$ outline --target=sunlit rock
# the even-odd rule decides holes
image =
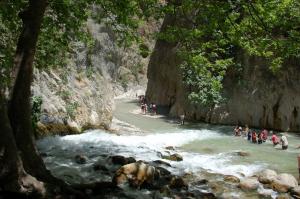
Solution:
[[[277,174],[274,170],[267,169],[263,171],[259,174],[259,175],[258,179],[260,183],[267,184],[273,183],[271,182],[276,178]]]
[[[153,183],[155,178],[159,176],[159,174],[154,167],[148,164],[146,164],[142,162],[137,162],[133,163],[124,165],[117,170],[113,178],[113,182],[117,185],[123,184],[128,181],[130,185],[134,187],[139,187],[145,182],[149,184]]]
[[[225,175],[224,177],[224,181],[229,182],[235,183],[239,183],[240,181],[241,180],[237,177],[232,175]]]
[[[293,175],[284,173],[282,174],[277,175],[275,179],[273,180],[271,186],[272,184],[272,189],[276,191],[284,193],[289,191],[289,189],[293,188],[298,186],[298,183],[294,176]]]
[[[163,155],[162,158],[165,159],[173,161],[182,161],[183,159],[183,158],[180,154],[176,153],[175,154],[167,155]]]
[[[258,178],[249,177],[251,178],[246,178],[241,180],[239,186],[242,190],[246,191],[255,190],[258,188],[259,184],[258,180],[256,179]]]

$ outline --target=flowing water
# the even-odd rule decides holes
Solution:
[[[175,121],[164,118],[158,119],[154,117],[141,116],[138,111],[131,111],[137,109],[136,101],[131,100],[119,102],[114,116],[121,120],[132,124],[152,134],[153,138],[150,142],[163,142],[164,145],[178,146],[185,153],[193,157],[188,164],[192,167],[204,168],[227,174],[234,174],[243,173],[246,175],[251,175],[255,172],[264,168],[268,168],[273,169],[279,172],[286,172],[298,177],[298,173],[297,156],[300,150],[296,148],[300,145],[300,136],[292,133],[288,133],[289,149],[283,151],[279,145],[274,148],[270,139],[265,143],[259,145],[248,142],[245,137],[237,137],[233,136],[233,126],[223,126],[203,124],[190,124],[181,126]],[[244,157],[233,155],[238,151],[245,151],[251,155]]]
[[[114,117],[120,120],[138,127],[141,131],[133,134],[128,132],[121,132],[114,134],[101,130],[89,131],[79,135],[70,135],[62,137],[48,137],[43,139],[38,142],[38,146],[41,151],[49,155],[44,159],[48,168],[50,168],[53,174],[63,178],[71,183],[84,183],[95,181],[100,178],[105,180],[111,180],[111,176],[106,176],[93,171],[92,166],[98,162],[105,164],[105,157],[118,154],[126,156],[132,156],[139,160],[151,161],[160,159],[160,153],[164,154],[171,152],[164,148],[170,146],[176,147],[176,152],[183,156],[183,161],[179,162],[167,161],[172,165],[171,169],[173,173],[180,175],[187,173],[201,174],[201,172],[219,174],[234,175],[239,177],[250,176],[266,168],[274,169],[278,172],[286,172],[298,177],[297,160],[297,156],[300,149],[296,149],[300,141],[300,137],[293,133],[288,134],[289,145],[289,149],[285,151],[280,150],[280,146],[274,148],[269,140],[261,145],[249,143],[244,137],[233,137],[233,126],[216,126],[204,124],[188,124],[181,127],[176,120],[172,120],[164,117],[156,116],[142,115],[135,100],[123,100],[118,101]],[[81,165],[74,162],[74,156],[77,154],[85,154],[88,158],[87,164]],[[247,152],[250,156],[239,156],[235,153],[239,151]]]

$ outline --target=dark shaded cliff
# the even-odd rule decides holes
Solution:
[[[224,95],[227,100],[222,104],[211,109],[204,107],[192,105],[188,102],[187,95],[187,90],[182,82],[181,72],[179,67],[180,61],[176,54],[178,47],[177,43],[169,43],[158,39],[154,51],[151,56],[148,68],[148,83],[146,95],[148,99],[160,105],[170,108],[170,116],[176,116],[185,113],[188,119],[203,121],[216,124],[227,124],[234,125],[239,124],[243,125],[247,124],[252,127],[269,128],[284,131],[300,131],[300,118],[299,114],[300,100],[300,63],[296,60],[290,60],[284,64],[281,70],[276,75],[272,74],[264,60],[256,57],[252,57],[240,51],[236,58],[241,63],[241,67],[235,67],[228,69],[223,83],[224,89]],[[162,30],[177,22],[171,17],[166,17],[162,26]]]

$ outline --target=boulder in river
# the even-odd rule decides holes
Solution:
[[[248,152],[243,151],[239,151],[235,153],[239,156],[245,157],[248,156],[250,156],[250,153]]]
[[[300,198],[300,186],[295,186],[297,187],[292,188],[290,192],[291,196],[295,198]]]
[[[106,166],[99,164],[94,164],[93,166],[93,170],[96,171],[101,171],[107,173],[109,172],[108,168]]]
[[[219,195],[223,193],[225,189],[223,180],[222,182],[220,181],[215,181],[213,182],[209,182],[208,185],[210,187],[212,191],[215,195]]]
[[[85,164],[87,161],[87,157],[83,155],[76,155],[75,158],[75,162],[79,164]]]
[[[285,193],[289,191],[289,190],[298,186],[298,183],[294,176],[293,175],[284,173],[282,174],[277,175],[275,179],[273,180],[271,186],[272,184],[272,189],[278,192]]]
[[[167,162],[160,160],[156,160],[152,162],[155,164],[162,165],[169,167],[171,167],[171,164]]]
[[[125,157],[120,155],[116,155],[114,156],[110,156],[110,158],[113,164],[124,165],[136,162],[136,160],[132,157]]]
[[[183,159],[183,158],[180,154],[176,153],[169,155],[163,155],[162,158],[165,159],[173,161],[182,161]]]
[[[276,178],[277,174],[274,170],[267,169],[263,171],[259,174],[259,175],[258,179],[260,183],[267,184],[273,183],[271,182]]]
[[[165,149],[170,150],[175,150],[175,147],[171,146],[167,146],[166,148],[165,146]]]
[[[201,186],[201,185],[205,185],[209,182],[208,181],[207,179],[202,179],[200,180],[199,180],[195,182],[191,183],[194,185]]]
[[[237,177],[232,175],[225,175],[224,177],[224,181],[229,182],[235,183],[239,183],[240,181],[241,180]]]
[[[176,190],[184,189],[188,189],[188,185],[187,182],[184,181],[183,178],[176,176],[174,176],[171,180],[169,186],[172,189],[178,189]]]
[[[240,183],[239,182],[239,186],[242,190],[247,191],[256,190],[258,188],[259,184],[259,183],[257,179],[258,178],[250,177],[248,178],[242,179]]]
[[[139,187],[145,182],[148,184],[152,184],[155,178],[159,177],[159,173],[156,169],[156,168],[150,165],[140,161],[136,162],[124,165],[117,170],[113,178],[113,183],[117,185],[124,184],[122,183],[129,182],[131,186],[135,187]]]
[[[161,176],[167,176],[171,175],[171,172],[168,170],[162,167],[158,167],[160,166],[154,168],[159,172],[160,177]]]

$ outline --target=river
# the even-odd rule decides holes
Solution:
[[[116,134],[107,132],[103,130],[98,130],[88,131],[79,135],[75,135],[48,137],[39,140],[37,144],[40,151],[49,154],[44,159],[47,166],[53,174],[66,180],[71,183],[84,183],[95,181],[100,178],[103,180],[110,180],[112,176],[107,176],[93,172],[91,168],[95,163],[100,162],[105,163],[107,155],[113,155],[118,154],[126,156],[130,156],[147,161],[160,159],[160,153],[169,153],[164,147],[171,146],[176,147],[176,152],[183,156],[183,161],[178,162],[168,161],[172,166],[172,172],[179,175],[190,173],[201,175],[203,173],[234,175],[239,177],[250,176],[266,168],[273,169],[279,172],[286,172],[298,177],[297,160],[297,156],[300,150],[295,148],[300,144],[300,137],[292,133],[288,133],[289,149],[285,151],[280,150],[280,146],[274,148],[270,140],[260,145],[248,142],[245,138],[233,136],[233,127],[229,126],[211,125],[198,123],[194,124],[179,125],[177,121],[163,116],[151,116],[141,114],[136,100],[126,100],[122,99],[117,101],[114,117],[121,121],[128,123],[137,127],[141,131],[129,132],[119,132]],[[85,154],[88,158],[87,164],[81,165],[74,162],[74,156],[77,154]],[[238,151],[248,152],[250,156],[242,156],[236,155]],[[99,157],[103,154],[103,158]]]

